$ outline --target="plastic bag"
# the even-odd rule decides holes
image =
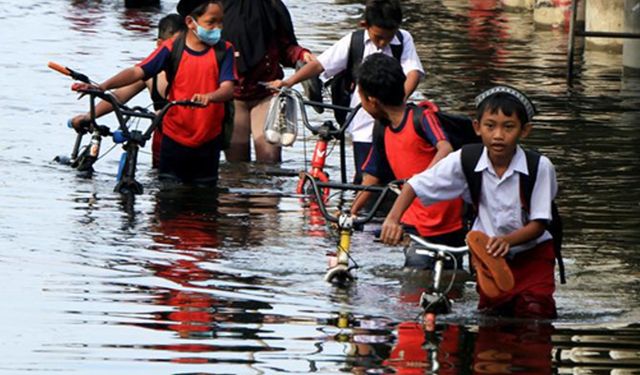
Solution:
[[[267,142],[275,145],[286,146],[292,146],[295,141],[297,136],[298,108],[298,103],[292,95],[284,90],[272,98],[264,126],[264,132]]]

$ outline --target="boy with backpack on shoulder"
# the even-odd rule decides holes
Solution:
[[[556,171],[547,157],[519,147],[519,141],[531,132],[531,120],[535,113],[534,105],[523,93],[509,86],[496,86],[476,96],[477,118],[473,124],[476,132],[482,139],[482,144],[467,145],[452,153],[430,168],[408,180],[382,226],[381,240],[389,244],[397,244],[403,234],[399,219],[416,197],[426,206],[459,197],[474,205],[476,215],[472,230],[486,233],[488,240],[482,248],[483,254],[476,259],[476,248],[473,252],[478,275],[479,308],[492,313],[523,318],[554,319],[557,315],[553,294],[555,289],[554,270],[555,257],[558,257],[562,279],[562,266],[559,256],[560,231],[553,229],[558,217],[553,201],[557,192]],[[497,281],[505,273],[512,273],[512,286],[506,290],[488,293],[481,282],[486,266]],[[505,261],[508,268],[499,272],[490,265]]]
[[[449,154],[453,149],[448,137],[438,121],[433,119],[434,114],[431,110],[405,102],[404,88],[405,76],[399,62],[392,57],[382,54],[375,54],[366,58],[358,71],[358,92],[362,106],[376,121],[373,132],[373,144],[363,167],[363,185],[376,185],[397,179],[407,179],[434,165]],[[462,217],[463,202],[459,197],[427,207],[421,204],[417,199],[412,201],[402,216],[401,221],[405,231],[419,235],[431,242],[452,246],[463,246],[466,232],[464,228]],[[425,255],[416,254],[414,248],[410,246],[405,249],[405,267],[424,269],[433,269],[433,259]],[[356,196],[350,212],[355,215],[364,207],[374,193],[363,191]],[[452,262],[445,264],[447,268],[452,268]],[[463,265],[460,257],[457,266]]]
[[[186,31],[164,43],[142,62],[135,66],[124,70],[100,84],[97,88],[103,90],[119,88],[154,76],[162,71],[166,72],[168,84],[166,95],[168,101],[189,99],[195,102],[202,104],[204,108],[177,106],[170,109],[166,114],[162,122],[162,130],[163,134],[159,164],[159,174],[162,179],[176,180],[180,182],[216,185],[218,177],[218,170],[220,154],[225,138],[223,126],[229,111],[225,103],[232,99],[236,78],[233,46],[221,39],[223,11],[221,0],[180,0],[177,6],[178,13],[183,17],[186,25]],[[93,87],[86,84],[73,84],[72,89],[77,90]]]
[[[284,80],[271,82],[271,86],[277,88],[291,86],[322,73],[324,78],[333,78],[331,86],[333,104],[354,108],[361,102],[356,92],[355,72],[365,58],[375,53],[381,53],[393,57],[399,61],[406,76],[403,94],[406,99],[413,93],[424,73],[422,65],[416,51],[412,36],[409,32],[400,28],[402,21],[402,10],[399,0],[366,0],[364,19],[360,24],[363,28],[347,35],[312,61],[303,67],[292,76]],[[361,170],[365,159],[369,152],[372,140],[373,118],[364,111],[358,111],[348,128],[352,136],[355,170],[354,183],[359,184],[362,178]],[[342,125],[347,117],[345,112],[336,111],[336,120]]]

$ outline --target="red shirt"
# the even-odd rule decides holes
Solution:
[[[395,179],[407,179],[425,170],[431,163],[437,151],[435,146],[439,141],[447,140],[446,135],[439,125],[432,124],[423,116],[422,126],[428,139],[425,139],[416,133],[413,121],[413,110],[408,108],[400,125],[396,129],[386,125],[384,132],[384,150],[380,150],[380,145],[374,141],[372,149],[363,169],[367,173],[377,177],[387,176],[389,169]],[[401,219],[401,223],[415,227],[419,234],[424,237],[434,236],[457,231],[463,227],[462,218],[463,200],[459,198],[453,200],[445,201],[428,206],[424,206],[417,198],[405,212]],[[384,158],[379,154],[384,152]]]
[[[238,79],[235,69],[233,46],[226,42],[226,52],[220,67],[217,62],[214,49],[209,47],[202,51],[194,51],[185,46],[178,69],[167,96],[167,100],[187,100],[197,93],[205,94],[216,91],[224,81],[234,81]],[[213,103],[204,108],[194,108],[182,106],[174,106],[168,111],[163,120],[162,134],[185,146],[194,148],[213,140],[221,133],[224,114],[224,103]],[[154,76],[169,66],[171,51],[173,47],[173,39],[165,42],[148,57],[139,64],[145,73],[145,79]]]

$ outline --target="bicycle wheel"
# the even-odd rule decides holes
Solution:
[[[136,167],[137,163],[137,149],[133,146],[132,149],[123,153],[120,160],[117,178],[117,183],[114,189],[114,191],[124,194],[143,194],[143,188],[141,184],[135,180]]]

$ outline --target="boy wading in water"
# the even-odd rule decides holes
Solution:
[[[493,257],[504,257],[514,277],[515,286],[509,291],[490,298],[478,287],[480,298],[478,308],[503,315],[526,318],[555,318],[557,314],[553,295],[555,288],[554,270],[555,258],[552,236],[546,228],[552,217],[552,202],[557,192],[556,171],[547,157],[539,155],[536,176],[529,176],[528,155],[518,144],[532,129],[531,120],[535,112],[534,106],[524,94],[509,86],[497,86],[480,94],[476,99],[477,118],[474,122],[474,129],[482,139],[483,146],[470,145],[452,153],[430,168],[408,180],[394,206],[383,223],[381,238],[384,243],[396,244],[400,241],[403,231],[399,220],[417,196],[424,205],[429,205],[461,196],[466,201],[475,205],[477,214],[472,229],[486,233],[490,237],[486,247],[489,255]],[[527,208],[522,201],[521,193],[522,176],[536,179]],[[473,199],[464,164],[473,159],[470,171],[479,176],[474,180],[479,182],[479,196]],[[476,152],[476,157],[467,157]]]
[[[159,174],[162,179],[176,180],[181,182],[217,185],[219,160],[223,135],[222,124],[225,112],[224,103],[232,98],[236,78],[233,47],[221,39],[223,12],[221,0],[181,0],[177,7],[178,13],[184,18],[187,30],[177,37],[165,42],[140,64],[122,71],[99,85],[99,89],[108,90],[125,86],[141,80],[145,80],[171,68],[174,44],[180,37],[184,37],[184,49],[180,58],[180,63],[167,93],[167,101],[188,99],[206,106],[203,108],[193,108],[178,106],[171,108],[164,117],[162,124],[163,134],[159,164]],[[216,49],[222,49],[224,54],[220,64],[216,61]],[[71,89],[83,89],[91,86],[86,84],[75,84]]]
[[[358,92],[362,106],[376,121],[371,151],[363,166],[363,185],[375,185],[397,179],[406,179],[433,166],[452,151],[452,147],[439,124],[428,120],[424,113],[420,120],[423,136],[419,135],[414,126],[414,111],[419,110],[413,105],[407,105],[405,101],[404,88],[405,76],[399,62],[392,57],[382,54],[375,54],[366,58],[358,71]],[[402,214],[401,221],[405,231],[419,235],[431,242],[453,246],[463,246],[465,233],[462,220],[462,200],[456,196],[451,199],[427,207],[415,198]],[[433,258],[415,253],[415,249],[410,246],[405,249],[405,267],[428,269],[433,268]],[[352,206],[351,213],[356,215],[373,193],[364,191],[357,196]]]

